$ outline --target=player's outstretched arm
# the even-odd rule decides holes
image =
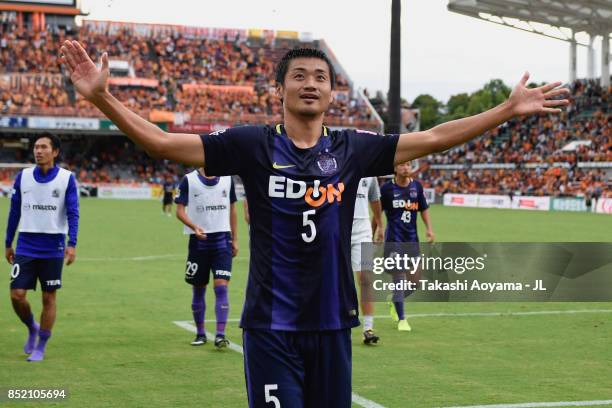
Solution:
[[[65,41],[60,48],[61,53],[60,59],[70,73],[71,80],[78,92],[107,116],[120,130],[137,144],[143,147],[151,157],[167,159],[195,166],[204,166],[203,146],[199,136],[191,134],[170,134],[132,112],[108,92],[108,79],[109,75],[108,56],[105,52],[101,58],[101,69],[96,66],[78,41]]]
[[[557,82],[530,89],[525,86],[530,74],[526,72],[519,83],[512,92],[508,100],[489,110],[473,116],[444,123],[426,131],[400,135],[396,151],[394,163],[398,164],[434,153],[444,151],[454,146],[462,144],[483,133],[498,126],[512,118],[517,116],[541,113],[558,113],[562,111],[559,107],[568,105],[569,101],[565,99],[552,99],[570,94],[567,88],[558,88],[562,82]]]

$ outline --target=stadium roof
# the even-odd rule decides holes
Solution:
[[[511,27],[571,42],[574,33],[584,32],[594,35],[603,35],[612,33],[612,0],[577,0],[573,1],[561,0],[449,0],[448,8],[450,11]]]

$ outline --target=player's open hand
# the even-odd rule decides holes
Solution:
[[[76,254],[76,249],[73,247],[66,247],[64,257],[66,265],[70,265],[75,262]]]
[[[196,226],[194,230],[197,239],[199,239],[203,240],[207,239],[207,236],[203,228]]]
[[[98,96],[106,92],[108,85],[109,70],[107,53],[103,53],[101,57],[101,69],[96,66],[78,41],[70,41],[66,40],[60,48],[61,53],[60,60],[66,67],[70,73],[70,77],[77,91],[89,101],[93,101]]]
[[[527,88],[526,84],[529,78],[529,73],[525,72],[520,82],[513,90],[508,100],[515,116],[526,115],[540,113],[557,113],[561,112],[560,107],[569,105],[569,99],[559,99],[570,94],[568,88],[559,88],[562,82],[556,82],[548,84],[535,88]]]
[[[6,248],[5,254],[6,260],[7,258],[8,263],[12,265],[14,261],[15,253],[13,248],[11,246],[10,248]]]

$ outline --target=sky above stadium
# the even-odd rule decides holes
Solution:
[[[446,8],[448,0],[402,0],[402,96],[410,101],[420,94],[428,93],[445,103],[452,94],[477,90],[490,79],[499,78],[513,86],[527,69],[535,82],[565,80],[569,77],[569,47],[568,43],[505,27],[449,12]],[[370,91],[388,91],[391,0],[225,0],[219,1],[181,0],[145,2],[121,0],[82,0],[82,8],[90,13],[87,18],[94,19],[148,23],[179,24],[193,26],[235,28],[256,28],[310,32],[314,38],[322,38],[327,42],[357,87],[366,88]],[[578,46],[578,77],[586,77],[586,49]],[[595,46],[598,51],[601,42],[596,40]],[[596,69],[599,73],[599,57]]]

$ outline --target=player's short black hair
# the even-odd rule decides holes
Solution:
[[[60,150],[61,148],[61,142],[59,138],[55,135],[52,134],[48,132],[45,132],[38,135],[35,137],[34,142],[35,143],[40,139],[44,138],[48,138],[50,140],[52,149],[55,150]]]
[[[312,48],[294,48],[286,53],[277,64],[276,69],[276,82],[279,84],[284,85],[285,78],[291,60],[298,58],[317,58],[326,62],[328,66],[330,73],[331,89],[334,89],[336,84],[336,73],[333,65],[326,53],[318,49]]]

